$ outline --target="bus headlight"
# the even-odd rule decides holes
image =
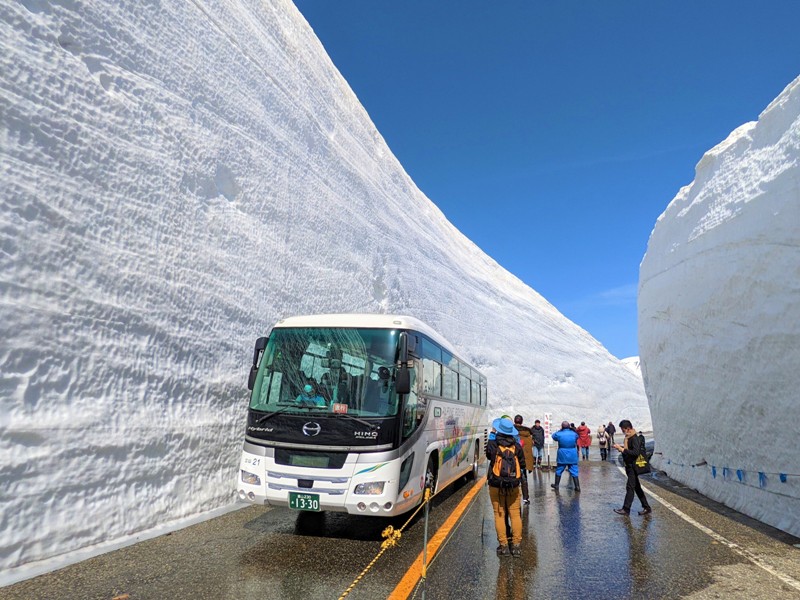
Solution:
[[[241,478],[242,482],[251,485],[261,485],[261,481],[259,476],[255,474],[242,470],[241,471]]]
[[[363,483],[359,484],[355,487],[354,494],[359,495],[379,495],[383,493],[385,482],[375,482]]]

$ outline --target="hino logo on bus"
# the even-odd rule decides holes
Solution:
[[[354,437],[357,439],[376,439],[378,436],[378,432],[373,430],[371,431],[354,431]]]
[[[318,423],[314,422],[308,422],[303,425],[302,430],[304,435],[312,437],[318,435],[321,431],[321,427]]]

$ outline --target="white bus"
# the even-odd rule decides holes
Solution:
[[[343,314],[290,317],[277,323],[268,336],[257,339],[248,385],[251,392],[244,445],[236,486],[240,500],[307,511],[335,511],[361,515],[392,516],[406,512],[421,503],[426,484],[435,492],[463,476],[475,477],[484,456],[487,380],[481,373],[459,358],[447,342],[423,322],[407,316]]]

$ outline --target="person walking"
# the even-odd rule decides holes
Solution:
[[[528,478],[528,474],[533,468],[534,463],[533,452],[533,439],[531,429],[522,424],[524,420],[521,415],[514,416],[514,425],[519,435],[520,441],[525,457],[525,463],[527,468],[522,470],[522,482],[521,482],[523,498],[523,505],[530,505]]]
[[[623,507],[613,511],[622,515],[630,515],[634,494],[639,498],[643,509],[637,513],[643,516],[652,512],[639,480],[634,464],[637,458],[645,452],[645,442],[644,437],[636,432],[630,420],[623,420],[618,424],[625,437],[623,446],[616,443],[615,447],[622,455],[627,477],[626,492]]]
[[[606,433],[608,434],[610,441],[610,448],[615,446],[614,436],[616,432],[616,429],[613,423],[610,420],[606,427]],[[609,454],[610,456],[610,451]]]
[[[545,432],[539,419],[535,419],[534,425],[531,429],[533,444],[532,454],[535,462],[534,464],[534,468],[542,469],[542,462]]]
[[[558,489],[563,471],[568,468],[573,481],[576,492],[580,492],[578,461],[578,453],[577,448],[578,434],[572,430],[568,421],[563,421],[560,430],[552,434],[553,440],[558,444],[556,473],[554,483],[550,486],[558,491]]]
[[[609,443],[610,441],[605,426],[601,424],[597,431],[597,435],[598,443],[602,461],[606,461],[608,457]]]
[[[515,439],[517,432],[513,422],[505,417],[493,420],[492,427],[495,431],[495,438],[488,441],[486,447],[486,455],[489,461],[487,481],[494,514],[495,525],[498,542],[497,555],[502,556],[510,554],[515,557],[521,557],[522,527],[520,497],[520,492],[522,471],[526,468],[524,452]],[[512,534],[510,549],[506,524],[506,516],[510,517]]]
[[[579,436],[578,445],[581,451],[582,460],[589,460],[589,451],[591,444],[591,439],[590,435],[591,431],[586,425],[585,422],[581,422],[580,426],[575,429]]]

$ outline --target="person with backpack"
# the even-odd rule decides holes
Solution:
[[[554,432],[551,436],[554,441],[558,444],[557,459],[557,464],[555,476],[555,480],[551,487],[557,491],[559,486],[563,471],[568,468],[574,484],[575,491],[580,493],[578,462],[579,460],[577,447],[578,437],[578,433],[572,429],[568,421],[563,421],[561,425],[561,430]]]
[[[597,432],[598,443],[601,456],[601,460],[604,461],[608,459],[609,442],[610,442],[608,434],[606,432],[604,425],[601,424],[598,429]]]
[[[533,439],[531,429],[522,424],[524,419],[521,415],[514,416],[514,425],[519,435],[520,441],[525,457],[525,463],[527,468],[522,470],[522,482],[521,482],[523,498],[523,504],[530,505],[528,479],[527,475],[533,468],[534,463],[533,452]]]
[[[523,471],[526,467],[524,451],[514,438],[517,432],[513,422],[506,417],[493,420],[492,427],[495,431],[495,437],[487,442],[486,453],[489,463],[487,478],[489,493],[493,508],[496,532],[499,545],[497,549],[497,556],[511,555],[515,557],[521,557],[520,545],[522,540],[521,499],[520,491]],[[512,534],[510,548],[506,524],[506,516],[510,517]]]
[[[615,447],[622,455],[627,477],[626,492],[623,507],[614,510],[617,514],[630,515],[634,494],[639,498],[643,509],[637,513],[643,516],[652,512],[639,480],[639,476],[635,464],[640,455],[645,455],[645,437],[635,431],[630,420],[622,420],[619,424],[620,429],[625,436],[624,445],[616,444]]]

